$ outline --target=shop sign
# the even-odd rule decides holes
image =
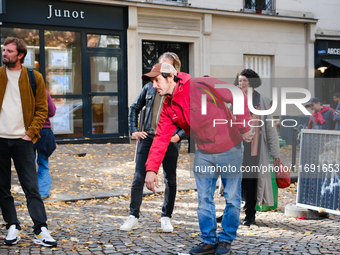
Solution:
[[[328,48],[327,53],[327,54],[332,55],[340,55],[340,48]]]
[[[72,11],[65,9],[65,10],[53,8],[53,5],[48,5],[48,12],[47,19],[51,19],[53,16],[57,18],[62,18],[85,19],[85,15],[84,17],[85,12],[83,11]]]
[[[6,0],[6,9],[0,16],[0,22],[8,22],[20,24],[30,24],[49,25],[67,27],[79,27],[89,29],[100,29],[123,30],[127,28],[127,7],[110,6],[93,3],[90,4],[71,1],[41,0]],[[0,0],[0,13],[1,11],[1,6],[4,7],[5,0]]]

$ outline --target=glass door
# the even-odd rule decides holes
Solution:
[[[90,57],[91,92],[89,93],[91,101],[91,112],[92,116],[91,121],[91,129],[92,135],[96,135],[112,133],[119,133],[118,98],[118,57],[113,56],[109,56],[105,56],[99,55]]]
[[[84,85],[85,92],[88,96],[84,106],[84,126],[85,136],[100,138],[125,135],[128,129],[126,125],[127,121],[126,107],[127,103],[126,94],[127,90],[123,83],[124,70],[123,66],[123,52],[121,48],[121,35],[87,34],[86,36],[87,44],[85,57],[83,62],[86,63],[84,71],[84,76],[85,80]]]

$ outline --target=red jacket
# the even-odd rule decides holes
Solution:
[[[227,84],[227,83],[212,77],[202,77],[190,79],[191,78],[189,74],[180,73],[179,77],[183,79],[176,85],[175,90],[172,96],[167,96],[164,102],[157,129],[156,135],[153,141],[146,164],[146,170],[158,172],[159,167],[162,161],[171,138],[177,126],[183,129],[189,135],[194,138],[199,150],[204,153],[220,153],[228,150],[239,144],[242,140],[239,133],[247,133],[250,129],[248,122],[251,118],[247,103],[247,97],[243,92],[245,113],[242,115],[237,115],[237,123],[244,123],[246,124],[230,124],[234,118],[233,123],[236,123],[235,119],[225,104],[226,103],[233,103],[233,98],[231,92],[227,89],[214,89],[214,84]],[[202,94],[207,94],[207,114],[202,116],[201,112],[202,104],[201,102]],[[227,120],[228,124],[218,124],[214,126],[214,119]],[[214,99],[209,95],[213,95]]]

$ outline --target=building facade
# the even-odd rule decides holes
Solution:
[[[333,102],[332,99],[334,92],[340,92],[340,34],[339,19],[337,14],[340,10],[340,2],[335,0],[330,0],[326,2],[322,2],[314,0],[302,0],[300,1],[283,1],[277,2],[277,11],[283,15],[290,15],[312,17],[318,20],[315,28],[314,37],[315,42],[314,47],[315,88],[315,95],[321,99],[323,103],[336,107]]]
[[[56,133],[59,140],[76,141],[95,141],[113,139],[117,142],[127,141],[129,134],[127,124],[128,108],[138,95],[143,85],[141,79],[142,73],[150,69],[164,51],[173,51],[179,54],[183,64],[183,71],[190,73],[194,77],[208,75],[233,82],[238,72],[244,68],[251,68],[257,71],[263,80],[263,84],[259,89],[260,93],[272,98],[273,87],[277,87],[279,92],[282,87],[299,87],[309,90],[313,96],[317,88],[313,80],[317,74],[315,46],[320,38],[317,33],[326,32],[327,22],[319,24],[315,11],[319,10],[316,0],[314,10],[310,5],[310,1],[289,1],[275,0],[217,0],[213,1],[193,0],[141,0],[131,1],[105,0],[91,1],[85,0],[73,1],[25,0],[25,14],[16,0],[7,1],[4,14],[0,14],[2,42],[15,29],[29,29],[31,34],[39,35],[39,43],[35,42],[30,54],[36,58],[28,61],[28,66],[39,68],[46,79],[47,87],[55,101],[60,103],[59,119],[53,120]],[[302,113],[294,106],[287,107],[287,114]],[[274,115],[279,116],[281,112],[279,103]],[[66,43],[68,37],[72,37],[72,43]],[[320,19],[328,16],[321,13]],[[33,65],[34,60],[38,62],[39,66]],[[302,97],[293,93],[292,97]],[[74,112],[81,110],[81,115]],[[13,11],[17,16],[10,15]]]

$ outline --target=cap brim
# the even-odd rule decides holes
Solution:
[[[158,72],[154,72],[156,71],[152,72],[152,71],[143,75],[142,76],[142,80],[145,81],[150,81],[150,79],[156,77],[162,73]]]
[[[303,106],[308,107],[313,104],[313,102],[309,102],[307,103]]]

